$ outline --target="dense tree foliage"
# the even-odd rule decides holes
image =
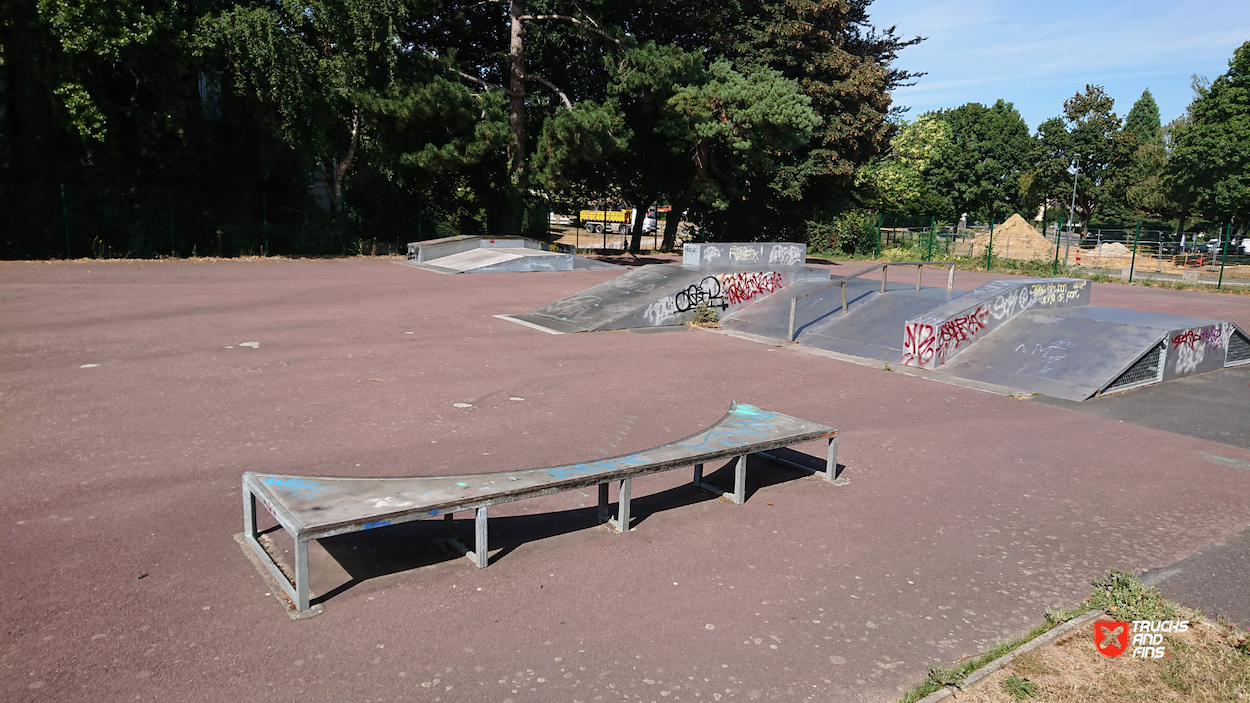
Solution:
[[[866,203],[871,208],[888,214],[910,216],[934,215],[947,219],[954,217],[954,210],[949,200],[938,194],[929,180],[929,166],[946,147],[950,139],[950,127],[946,120],[934,114],[925,114],[914,122],[902,124],[890,142],[890,147],[884,158],[875,160],[860,170],[858,178],[865,191]]]
[[[1133,105],[1124,120],[1123,131],[1136,137],[1140,144],[1163,146],[1162,124],[1158,106],[1150,91],[1147,88]]]
[[[917,41],[871,25],[869,0],[728,0],[721,2],[570,0],[189,0],[0,0],[0,203],[9,218],[0,236],[0,257],[345,252],[369,239],[392,243],[455,234],[541,233],[552,210],[570,213],[608,198],[637,208],[632,245],[637,250],[647,207],[667,203],[715,240],[802,239],[866,212],[982,219],[1066,209],[1076,184],[1076,217],[1086,226],[1094,218],[1244,221],[1250,214],[1250,42],[1238,49],[1225,76],[1195,82],[1195,98],[1186,115],[1162,127],[1157,103],[1146,90],[1121,122],[1102,87],[1086,86],[1031,135],[1011,103],[968,104],[903,121],[890,93],[918,76],[897,67],[898,52]],[[664,245],[674,246],[680,217],[668,217]]]
[[[1197,85],[1197,94],[1188,111],[1187,119],[1175,128],[1173,152],[1166,168],[1166,180],[1175,193],[1193,194],[1195,207],[1208,217],[1220,221],[1235,220],[1244,233],[1246,220],[1250,215],[1250,41],[1238,48],[1229,64],[1229,71],[1212,81],[1208,89]]]
[[[1003,219],[1020,208],[1019,178],[1026,169],[1031,145],[1028,127],[1013,106],[999,99],[993,106],[987,107],[974,103],[936,113],[948,126],[948,139],[929,166],[929,182],[933,190],[944,195],[956,213],[966,213],[982,219]]]
[[[379,237],[393,242],[452,233],[510,233],[545,229],[549,208],[576,211],[592,200],[615,197],[639,208],[667,202],[705,222],[708,236],[754,238],[802,236],[809,221],[831,216],[862,201],[854,173],[883,150],[890,135],[891,91],[912,77],[892,64],[899,50],[914,42],[870,25],[869,0],[697,3],[668,0],[558,0],[458,2],[447,0],[193,0],[187,4],[162,0],[3,0],[0,136],[4,156],[0,203],[26,214],[4,233],[4,256],[258,252],[263,249],[312,253],[340,251],[352,239]],[[665,237],[672,244],[676,217]]]

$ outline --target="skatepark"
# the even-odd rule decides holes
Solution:
[[[1158,382],[1108,394],[1104,383],[1083,399],[903,362],[906,323],[1009,276],[939,271],[902,267],[861,275],[842,310],[839,285],[820,293],[823,321],[799,320],[795,344],[784,340],[789,299],[864,269],[865,262],[791,264],[780,254],[769,276],[725,307],[720,330],[695,330],[646,313],[659,298],[613,313],[630,324],[569,324],[556,335],[535,328],[537,312],[643,269],[530,269],[458,277],[388,259],[3,263],[5,453],[5,630],[0,685],[5,700],[894,700],[931,665],[973,655],[1040,622],[1047,608],[1076,604],[1107,569],[1164,569],[1238,539],[1250,526],[1250,370],[1232,350],[1250,322],[1248,297],[1085,283],[1071,308],[1023,311],[988,335],[1048,314],[1071,328],[1098,322],[1132,326],[1139,337],[1102,376],[1114,381],[1162,340],[1219,327],[1223,362],[1186,377],[1157,359]],[[604,523],[599,482],[490,506],[488,568],[477,568],[444,540],[446,518],[414,520],[311,540],[306,560],[314,617],[292,619],[272,583],[233,538],[243,530],[241,477],[460,477],[572,466],[648,452],[715,426],[737,402],[837,431],[837,483],[823,476],[829,444],[814,435],[782,452],[810,472],[760,457],[744,461],[741,488],[734,451],[707,462],[699,486],[684,470],[633,475],[623,533]],[[817,327],[848,323],[869,306],[893,309],[899,330],[882,337],[880,356],[816,341]],[[450,528],[465,543],[475,537],[474,503],[459,502]],[[294,564],[294,544],[278,530],[263,535],[277,562]],[[1186,594],[1219,605],[1229,584],[1218,580]],[[653,284],[680,307],[675,295],[707,277]],[[622,504],[615,473],[607,503]],[[716,285],[741,272],[726,262]],[[824,338],[869,343],[844,331]],[[776,312],[757,315],[771,295]]]

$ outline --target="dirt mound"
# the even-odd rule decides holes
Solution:
[[[1023,260],[1048,260],[1054,256],[1054,244],[1040,233],[1017,213],[1013,215],[1000,226],[993,228],[993,253],[995,257]],[[988,233],[975,238],[972,243],[972,254],[983,256],[992,239]]]
[[[1130,248],[1119,242],[1104,242],[1096,247],[1095,253],[1102,256],[1112,257],[1131,256],[1132,252]]]

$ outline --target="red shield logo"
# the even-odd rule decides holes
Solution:
[[[1126,650],[1129,640],[1129,623],[1125,621],[1095,621],[1095,639],[1096,649],[1102,654],[1108,657],[1118,657]]]

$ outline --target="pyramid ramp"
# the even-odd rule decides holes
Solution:
[[[700,303],[716,309],[723,317],[797,282],[829,279],[828,270],[800,267],[749,268],[745,267],[699,267],[674,264],[658,264],[632,269],[617,277],[579,293],[525,314],[505,316],[522,323],[561,333],[680,325],[691,320]]]
[[[1021,313],[1032,310],[1089,306],[1090,281],[1085,280],[1057,278],[995,280],[906,322],[904,332],[902,364],[927,369],[936,369],[954,355]]]
[[[947,375],[1078,401],[1250,362],[1250,338],[1230,322],[1118,309],[1084,306],[1021,312],[949,358],[937,371]]]

